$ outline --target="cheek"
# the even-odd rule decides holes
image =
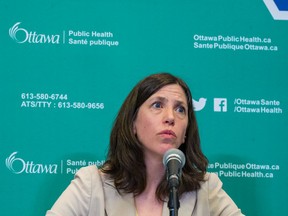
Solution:
[[[135,125],[135,131],[136,133],[140,133],[146,130],[146,123],[147,125],[146,121],[137,121]]]
[[[135,121],[134,124],[134,134],[138,134],[136,135],[141,136],[141,134],[143,134],[147,132],[151,129],[153,128],[153,121],[150,121],[152,120],[148,118],[150,117],[144,116],[146,117],[139,115]]]
[[[139,133],[142,129],[143,125],[143,121],[141,115],[138,115],[136,119],[133,124],[133,128],[134,134],[135,134]]]

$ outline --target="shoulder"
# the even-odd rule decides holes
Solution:
[[[218,187],[220,187],[221,188],[223,184],[221,180],[219,178],[217,174],[208,172],[205,174],[205,178],[208,188],[211,189]]]
[[[217,174],[209,172],[208,171],[205,175],[205,177],[204,177],[206,181],[212,182],[216,182],[220,181],[220,180]]]
[[[100,174],[98,168],[94,165],[89,166],[80,168],[76,174],[75,175],[74,180],[72,180],[71,185],[75,185],[74,189],[79,189],[84,193],[91,195],[95,189],[102,187],[102,182],[100,176]]]
[[[219,178],[215,173],[211,173],[207,172],[205,176],[205,181],[201,183],[201,187],[198,192],[198,197],[199,199],[199,195],[204,201],[205,199],[210,209],[210,212],[214,214],[211,215],[238,215],[243,215],[229,195],[224,191],[222,187],[223,185],[222,181]]]
[[[77,173],[76,172],[75,179],[79,179],[85,183],[86,181],[86,184],[90,182],[92,186],[96,187],[96,188],[101,186],[102,187],[110,186],[114,187],[114,182],[108,175],[104,173],[94,165],[90,165],[92,166],[81,167]]]
[[[107,181],[106,180],[106,176],[94,165],[90,165],[92,166],[88,166],[80,168],[76,174],[74,180],[78,179],[77,180],[90,187],[96,189],[103,186],[103,182]],[[95,187],[96,185],[96,188]]]
[[[98,168],[94,165],[90,165],[92,166],[88,166],[80,168],[75,175],[75,179],[76,177],[83,178],[87,178],[87,179],[99,176],[99,172]]]
[[[80,181],[80,182],[85,184],[86,183],[90,183],[88,182],[94,181],[98,179],[99,179],[99,171],[97,167],[95,166],[86,166],[88,167],[83,167],[79,169],[75,175],[73,182],[74,181]]]
[[[200,190],[205,190],[203,191],[209,192],[209,191],[220,187],[221,189],[223,184],[222,182],[216,174],[214,173],[207,172],[204,177],[204,182],[203,180],[200,184]]]
[[[103,188],[101,178],[98,170],[96,166],[89,166],[80,168],[78,172],[75,174],[75,178],[72,180],[70,184],[57,200],[53,206],[52,209],[47,212],[47,215],[90,215],[89,212],[100,212],[96,215],[104,215],[104,200]],[[102,206],[103,208],[98,208]]]

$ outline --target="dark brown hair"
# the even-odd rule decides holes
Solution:
[[[187,85],[183,80],[168,73],[160,73],[148,76],[137,84],[132,90],[125,100],[115,120],[111,133],[109,150],[107,160],[101,169],[103,173],[108,174],[110,178],[114,180],[115,187],[119,192],[130,193],[137,195],[141,194],[144,190],[146,186],[146,170],[142,148],[142,144],[137,139],[133,131],[133,123],[137,115],[139,107],[153,94],[166,85],[175,84],[179,84],[185,92],[188,104],[188,123],[185,142],[178,148],[182,150],[186,157],[186,162],[182,171],[182,182],[179,188],[179,196],[185,192],[195,190],[200,187],[200,182],[204,180],[204,176],[206,172],[208,161],[202,152],[200,146],[200,140],[198,128],[193,108],[192,97],[191,93]],[[163,200],[168,194],[168,185],[164,175],[157,189],[156,195],[159,200]]]

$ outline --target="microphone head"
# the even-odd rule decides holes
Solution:
[[[174,148],[167,150],[164,155],[163,158],[163,163],[166,168],[168,163],[168,162],[173,159],[174,161],[174,159],[178,160],[181,165],[181,169],[185,164],[186,160],[184,153],[181,150]]]

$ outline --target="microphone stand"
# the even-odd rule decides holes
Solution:
[[[177,187],[173,186],[171,187],[170,188],[169,193],[169,197],[168,206],[170,214],[168,215],[173,216],[178,216],[178,210],[180,206],[180,204],[179,200]]]
[[[178,210],[180,206],[180,203],[178,195],[178,189],[180,184],[181,170],[185,163],[185,156],[182,151],[181,151],[177,149],[170,149],[164,154],[163,159],[163,164],[164,164],[166,168],[169,192],[169,199],[167,205],[169,209],[170,215],[171,216],[178,216]]]

